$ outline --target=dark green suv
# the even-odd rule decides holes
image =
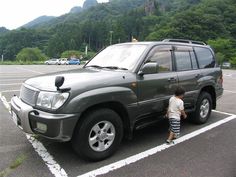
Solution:
[[[158,121],[163,116],[168,105],[168,100],[173,94],[176,87],[181,86],[185,88],[186,92],[184,101],[186,110],[191,113],[191,117],[193,121],[199,124],[205,123],[211,114],[211,110],[216,108],[216,100],[223,94],[222,82],[223,82],[221,69],[216,64],[214,52],[209,46],[199,42],[184,40],[177,40],[169,39],[159,42],[146,42],[126,43],[114,45],[108,47],[98,54],[81,69],[72,70],[58,73],[43,75],[26,80],[22,86],[19,98],[15,96],[11,101],[12,117],[16,124],[25,132],[33,134],[37,134],[50,139],[62,141],[68,141],[72,140],[73,147],[78,154],[85,158],[92,160],[101,160],[109,156],[115,152],[124,136],[128,138],[132,138],[132,134],[135,129],[139,129]]]

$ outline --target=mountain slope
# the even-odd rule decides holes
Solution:
[[[9,31],[8,29],[4,27],[0,27],[0,35],[2,35]]]
[[[73,7],[70,11],[69,13],[79,13],[83,11],[83,8],[79,6],[75,6],[77,7]]]
[[[86,0],[83,5],[83,9],[88,9],[92,7],[97,5],[98,4],[97,0]]]
[[[44,23],[48,22],[56,17],[53,16],[41,16],[37,18],[22,26],[20,27],[29,28],[35,28],[39,26]]]
[[[39,47],[46,54],[51,57],[60,57],[61,53],[67,50],[75,50],[84,51],[86,45],[92,51],[98,51],[111,43],[126,42],[130,41],[134,37],[140,41],[147,40],[161,40],[165,38],[181,38],[205,41],[217,41],[227,41],[227,50],[222,50],[221,55],[227,60],[236,55],[236,0],[224,0],[224,3],[220,2],[223,0],[110,0],[110,2],[105,4],[98,4],[94,6],[77,13],[75,8],[75,13],[69,13],[45,22],[41,23],[32,29],[21,29],[9,32],[0,38],[0,50],[6,51],[5,57],[14,59],[14,57],[23,47]],[[17,39],[17,43],[13,42]]]

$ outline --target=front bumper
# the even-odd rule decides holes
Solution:
[[[22,100],[15,96],[11,99],[11,109],[12,115],[16,115],[14,117],[16,125],[22,130],[27,133],[33,134],[37,134],[47,138],[59,141],[69,141],[71,138],[78,119],[79,118],[79,114],[54,114],[45,112],[35,109],[31,106],[28,105],[21,101]],[[40,124],[46,126],[46,130],[44,131],[38,128],[37,124]]]

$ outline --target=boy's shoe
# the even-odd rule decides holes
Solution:
[[[177,135],[173,137],[173,140],[177,139],[181,136]]]
[[[167,139],[166,142],[166,144],[171,145],[169,144],[174,144],[174,141],[170,140]]]

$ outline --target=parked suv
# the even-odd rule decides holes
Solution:
[[[173,94],[176,87],[181,86],[185,88],[186,94],[184,99],[185,105],[185,109],[192,115],[191,118],[196,124],[202,124],[206,122],[211,114],[211,110],[216,108],[216,100],[223,94],[222,81],[222,71],[216,64],[214,52],[209,46],[199,42],[183,40],[166,40],[159,42],[148,42],[126,43],[109,46],[97,55],[91,60],[81,69],[66,71],[39,76],[26,80],[21,87],[20,98],[14,96],[11,101],[11,110],[13,119],[17,125],[25,132],[40,135],[49,139],[61,141],[72,141],[73,149],[81,156],[90,160],[101,160],[113,154],[119,146],[123,137],[132,138],[133,131],[154,123],[161,119],[165,113],[168,105],[168,100]]]

